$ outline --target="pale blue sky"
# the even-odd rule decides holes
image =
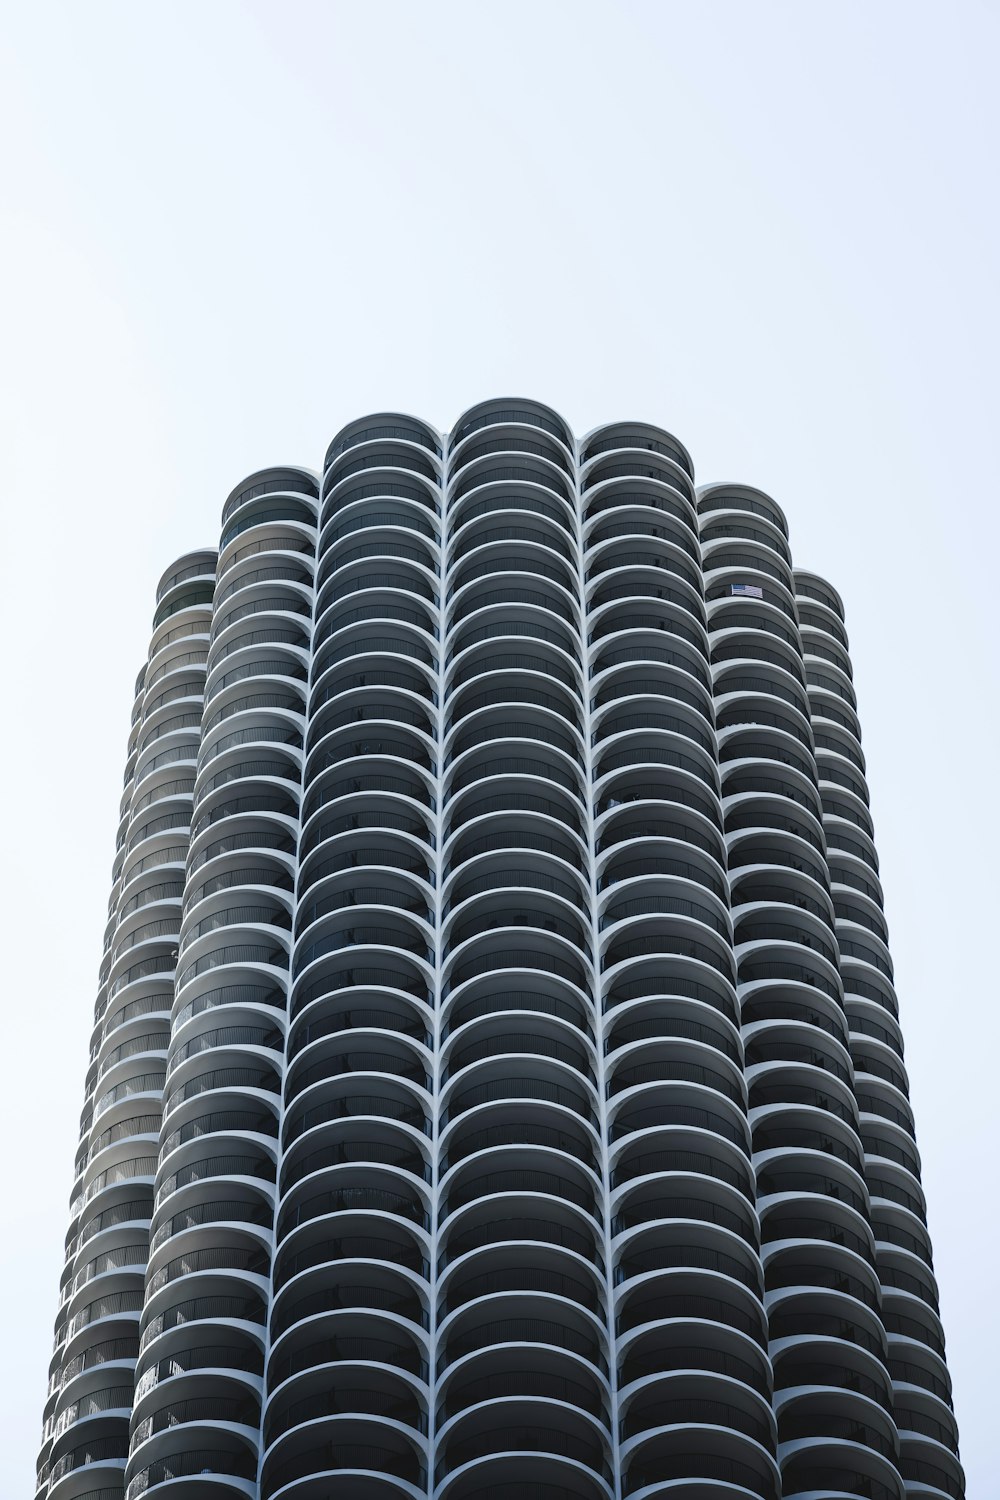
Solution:
[[[771,491],[789,513],[796,560],[829,575],[846,601],[970,1500],[1000,1492],[994,1410],[1000,1307],[992,1288],[999,1217],[995,936],[998,541],[996,520],[998,9],[984,0],[653,3],[351,4],[0,2],[0,462],[4,483],[5,768],[7,987],[0,1249],[6,1265],[0,1491],[30,1495],[135,672],[145,655],[156,577],[177,552],[217,538],[220,506],[233,483],[258,466],[288,459],[316,466],[340,424],[370,409],[408,408],[447,428],[463,407],[489,394],[530,394],[557,407],[577,430],[627,415],[671,427],[693,452],[700,480],[741,477]]]

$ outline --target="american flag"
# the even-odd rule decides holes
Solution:
[[[761,587],[749,584],[731,584],[731,594],[739,596],[748,596],[756,598],[763,599],[763,590]]]

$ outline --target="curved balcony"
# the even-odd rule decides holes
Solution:
[[[569,453],[574,451],[574,440],[569,428],[560,416],[550,408],[534,401],[521,398],[502,398],[481,402],[465,411],[457,420],[450,435],[452,445],[460,444],[472,434],[496,426],[535,428],[554,437]]]
[[[459,982],[445,999],[442,1010],[442,1043],[455,1030],[473,1021],[509,1012],[554,1017],[592,1038],[593,1032],[589,993],[585,984],[583,990],[576,982],[577,978],[586,981],[586,975],[567,966],[567,975],[557,972],[562,966],[554,962],[543,968],[545,955],[538,952],[536,965],[533,971],[529,953],[524,953],[528,969],[512,976],[500,969],[494,973],[488,964],[474,965],[478,972]],[[559,950],[550,956],[556,961]]]
[[[678,439],[664,429],[641,422],[624,422],[604,425],[594,429],[581,440],[581,460],[584,465],[604,452],[618,452],[622,450],[662,454],[677,464],[693,479],[694,468],[690,453]]]
[[[704,624],[706,616],[697,551],[684,525],[639,503],[643,497],[636,496],[634,501],[611,513],[599,514],[586,527],[585,570],[595,608],[615,599],[632,598],[667,601]]]
[[[288,910],[294,882],[290,861],[275,850],[265,849],[252,853],[238,849],[219,853],[199,866],[197,883],[192,883],[186,893],[183,919],[189,931],[233,900],[271,902],[276,914],[276,925],[287,925],[280,913]]]
[[[246,533],[254,532],[253,540],[264,539],[260,534],[265,527],[292,535],[314,529],[316,525],[316,501],[314,497],[286,492],[268,492],[240,503],[223,524],[219,547],[220,556],[219,569],[221,574],[229,557],[229,550],[239,538],[241,546],[245,546],[248,539]]]
[[[575,640],[575,633],[560,621],[553,621],[548,613],[538,606],[523,606],[519,609],[496,605],[478,611],[463,622],[463,628],[453,630],[448,653],[449,667],[471,649],[490,643],[512,639],[522,647],[528,641],[537,641],[556,647],[571,660],[579,662],[579,653]]]
[[[340,430],[328,446],[324,463],[324,470],[329,468],[339,455],[361,444],[387,440],[415,444],[440,458],[442,454],[440,435],[428,424],[408,414],[389,412],[366,415],[353,421]]]
[[[532,611],[541,611],[574,625],[578,618],[578,591],[569,569],[561,564],[550,567],[534,549],[519,548],[514,555],[504,553],[493,558],[497,565],[491,568],[489,555],[473,568],[463,570],[466,578],[452,589],[449,600],[452,625],[456,626],[481,610],[501,608],[518,613],[526,607]]]
[[[786,540],[788,536],[788,526],[782,510],[773,499],[762,491],[747,485],[727,483],[717,483],[698,487],[698,514],[702,525],[708,524],[708,518],[716,518],[719,512],[729,512],[738,518],[740,514],[762,518],[771,524]]]
[[[775,1452],[775,1422],[768,1402],[735,1375],[718,1372],[679,1369],[642,1377],[620,1390],[619,1399],[622,1416],[621,1437],[625,1452],[635,1452],[640,1447],[634,1440],[663,1429],[693,1423],[709,1425],[743,1433],[771,1455]]]
[[[572,565],[551,547],[526,538],[483,543],[470,554],[459,560],[452,571],[448,588],[448,601],[454,612],[471,585],[488,580],[487,590],[510,586],[544,592],[561,590],[573,600],[576,596],[576,582]]]
[[[370,439],[364,442],[355,443],[332,459],[324,475],[324,494],[328,495],[338,485],[355,475],[366,475],[373,470],[397,470],[420,475],[432,485],[441,487],[441,466],[423,447],[415,444],[412,440]]]
[[[294,550],[297,555],[285,556],[287,549],[280,539],[262,539],[245,549],[246,560],[235,553],[217,593],[213,623],[213,644],[221,638],[224,645],[258,629],[286,628],[303,630],[311,609],[312,571],[308,561],[311,545],[303,536]],[[281,553],[277,559],[263,555],[269,552]]]
[[[249,622],[235,621],[213,642],[209,652],[208,667],[210,682],[206,695],[209,700],[215,696],[219,677],[218,668],[225,665],[225,681],[241,680],[231,675],[242,666],[244,677],[260,674],[264,669],[258,659],[260,646],[274,647],[275,664],[270,669],[276,676],[288,675],[298,679],[299,669],[307,669],[310,637],[307,623],[300,618],[298,611],[278,611],[272,606],[270,610],[258,610]],[[251,664],[259,670],[250,670]]]
[[[554,886],[564,884],[556,878],[546,880],[525,870],[529,878],[526,886],[513,882],[505,886],[501,876],[496,877],[497,883],[488,881],[479,893],[472,894],[445,919],[442,953],[446,960],[469,941],[485,934],[504,930],[515,947],[521,939],[513,935],[515,931],[523,935],[537,933],[555,934],[573,944],[589,958],[591,953],[579,892],[571,886],[565,890],[554,890]]]
[[[359,1026],[325,1035],[301,1048],[290,1064],[285,1082],[286,1103],[288,1107],[317,1084],[333,1082],[347,1075],[386,1075],[387,1079],[406,1080],[420,1089],[428,1089],[430,1059],[421,1043],[394,1031]]]
[[[140,1467],[130,1464],[128,1472],[131,1476],[125,1490],[125,1500],[138,1500],[147,1490],[178,1480],[189,1479],[187,1486],[172,1485],[173,1493],[194,1500],[222,1496],[229,1500],[252,1495],[257,1466],[253,1446],[243,1440],[238,1430],[232,1432],[210,1421],[194,1425],[189,1435],[184,1428],[180,1434],[164,1435],[156,1445],[157,1456],[147,1455],[144,1448]]]
[[[432,604],[437,600],[439,586],[436,569],[424,562],[399,556],[381,557],[377,555],[347,562],[328,573],[317,597],[316,619],[318,627],[325,628],[325,622],[336,621],[345,610],[360,611],[356,618],[365,618],[363,611],[396,602],[399,607],[420,608],[414,601],[422,600]]]
[[[852,1389],[825,1389],[807,1386],[797,1391],[793,1389],[781,1392],[777,1404],[778,1432],[780,1442],[787,1451],[794,1451],[801,1439],[843,1439],[861,1444],[895,1464],[899,1456],[899,1439],[891,1416],[875,1398]]]
[[[326,1411],[313,1410],[313,1416],[352,1408],[330,1393],[330,1382],[345,1381],[345,1393],[356,1385],[358,1398],[367,1385],[369,1400],[359,1402],[357,1411],[386,1412],[386,1394],[417,1390],[422,1397],[428,1374],[427,1345],[422,1323],[410,1317],[412,1298],[400,1300],[397,1280],[407,1272],[400,1262],[395,1267],[358,1259],[338,1260],[334,1255],[332,1263],[308,1274],[321,1289],[297,1301],[303,1316],[276,1339],[268,1363],[269,1407],[277,1395],[286,1414],[285,1430],[295,1423],[298,1414],[287,1409],[290,1397],[305,1386],[319,1394],[326,1384]],[[368,1239],[349,1234],[343,1243],[347,1251],[392,1252],[401,1249],[385,1236]],[[343,1307],[330,1294],[339,1268],[343,1267],[347,1300]],[[425,1425],[418,1420],[411,1423],[419,1431]],[[412,1410],[396,1419],[412,1418]],[[397,1287],[388,1279],[395,1273]]]
[[[782,1493],[790,1498],[811,1495],[819,1491],[850,1495],[866,1495],[872,1500],[904,1500],[905,1491],[901,1477],[894,1463],[858,1443],[845,1441],[827,1442],[818,1438],[782,1452]]]
[[[517,1238],[529,1222],[523,1220],[519,1230],[511,1228],[511,1237],[500,1242],[473,1244],[447,1263],[438,1286],[438,1313],[441,1319],[484,1296],[522,1292],[543,1293],[572,1299],[599,1317],[604,1312],[604,1284],[600,1274],[572,1244],[541,1241],[537,1238]],[[565,1152],[571,1140],[579,1139],[580,1125],[564,1111],[557,1127],[541,1128],[529,1118],[518,1131],[511,1115],[511,1130],[504,1131],[504,1110],[500,1107],[487,1114],[487,1130],[474,1130],[467,1139],[475,1146],[495,1131],[499,1142],[519,1138],[532,1145],[543,1142],[550,1146],[559,1139]],[[535,1105],[526,1112],[535,1119],[555,1118],[556,1112]],[[475,1400],[465,1383],[470,1377],[467,1369],[460,1380],[467,1405]],[[479,1357],[475,1363],[474,1383],[483,1378],[484,1361]],[[551,1198],[573,1204],[573,1195],[556,1191]],[[465,1215],[463,1233],[454,1242],[465,1242],[471,1220]],[[586,1410],[598,1410],[597,1404],[585,1402]],[[451,1143],[460,1140],[460,1133],[453,1133]],[[592,1191],[592,1182],[585,1182],[585,1191]],[[508,1394],[496,1388],[492,1395]],[[481,1118],[471,1123],[481,1128]],[[553,1201],[552,1214],[559,1214]]]
[[[334,461],[324,481],[320,523],[324,529],[332,519],[359,502],[374,499],[382,501],[410,500],[436,516],[441,515],[440,478],[439,466],[417,448],[400,444],[376,444],[359,451],[356,455],[344,455]]]
[[[794,574],[797,596],[811,602],[817,602],[833,612],[840,621],[844,621],[844,605],[838,591],[821,576],[796,567]]]
[[[352,655],[362,655],[367,651],[383,649],[368,643],[383,634],[392,637],[398,642],[389,648],[426,662],[434,659],[436,630],[432,608],[427,603],[396,587],[368,586],[354,598],[348,601],[349,608],[338,608],[340,597],[332,599],[319,617],[313,644],[314,655],[313,678],[318,679],[327,668]]]
[[[930,1497],[947,1496],[952,1500],[964,1500],[965,1492],[964,1472],[957,1456],[924,1435],[914,1436],[907,1435],[902,1442],[899,1471],[908,1491]]]
[[[643,444],[634,448],[618,448],[606,451],[581,464],[580,484],[589,517],[613,503],[621,491],[653,496],[652,503],[685,516],[692,530],[696,530],[695,491],[687,466],[667,452],[652,450]]]
[[[410,588],[410,575],[426,583],[435,579],[439,571],[440,518],[437,501],[428,490],[387,482],[350,487],[338,507],[327,517],[322,530],[322,547],[318,580],[322,592],[323,608],[330,601],[335,579],[360,573],[362,577],[387,575],[386,587]]]
[[[479,782],[472,781],[454,792],[447,805],[445,836],[450,838],[476,821],[480,833],[486,825],[480,821],[498,814],[510,815],[533,815],[550,820],[558,837],[560,828],[580,838],[584,832],[578,771],[564,762],[561,780],[554,780],[552,764],[536,752],[532,755],[512,756],[484,762],[502,768],[489,771]],[[471,751],[470,756],[479,755],[479,751]]]
[[[770,550],[790,569],[791,558],[785,534],[775,520],[758,515],[753,516],[731,511],[701,517],[700,534],[703,547],[713,543],[750,542]]]
[[[549,1292],[526,1290],[503,1292],[475,1299],[457,1308],[444,1319],[439,1328],[438,1370],[443,1373],[455,1361],[467,1355],[512,1344],[538,1344],[572,1352],[605,1375],[608,1369],[607,1340],[601,1321],[572,1298]]]
[[[367,501],[357,515],[336,519],[321,539],[321,559],[317,572],[317,588],[324,600],[332,605],[330,579],[340,573],[374,562],[393,572],[398,563],[413,565],[419,570],[418,577],[434,579],[440,572],[437,529],[421,515],[403,508],[386,509]]]
[[[853,671],[847,651],[827,631],[821,631],[813,624],[802,624],[800,629],[805,657],[816,672],[825,672],[827,664],[834,668],[833,678],[847,701],[853,704]]]
[[[349,726],[357,727],[370,722],[411,725],[425,735],[432,736],[432,707],[434,692],[423,672],[397,672],[377,658],[360,672],[345,671],[331,675],[323,690],[314,694],[313,709],[307,742],[310,751],[324,738],[335,730]]]
[[[662,1292],[668,1300],[682,1283],[701,1288],[707,1298],[712,1289],[738,1301],[744,1312],[727,1312],[715,1294],[700,1303],[682,1296],[668,1316],[677,1318],[692,1315],[740,1328],[760,1342],[764,1323],[761,1305],[763,1280],[754,1232],[748,1232],[747,1208],[743,1202],[748,1166],[740,1161],[740,1147],[712,1130],[711,1115],[698,1123],[653,1130],[633,1138],[619,1158],[614,1187],[634,1183],[637,1196],[627,1201],[627,1220],[636,1220],[623,1230],[616,1251],[616,1283],[647,1289],[618,1329],[623,1334],[643,1324],[638,1312],[648,1296]],[[665,1164],[648,1147],[658,1140],[677,1152],[670,1171],[686,1174],[655,1180]],[[718,1169],[723,1187],[715,1193],[707,1180]],[[747,1307],[757,1308],[750,1323],[745,1315]],[[725,1279],[716,1286],[716,1275]]]
[[[337,704],[331,711],[333,722],[360,722],[366,717],[392,717],[386,711],[387,701],[410,703],[413,717],[409,722],[423,722],[421,711],[434,704],[436,695],[433,675],[423,663],[410,660],[402,661],[392,652],[384,648],[359,654],[344,662],[331,667],[314,687],[312,708],[314,714],[328,704]],[[367,716],[364,710],[365,703],[369,706]],[[324,722],[330,725],[329,715]]]
[[[274,1295],[295,1279],[315,1270],[351,1260],[377,1260],[426,1278],[429,1267],[429,1242],[423,1229],[411,1219],[418,1210],[413,1195],[386,1190],[378,1197],[375,1193],[333,1194],[319,1207],[316,1219],[291,1228],[274,1256]],[[355,1341],[348,1346],[357,1358],[376,1358],[364,1345],[365,1315],[339,1313]],[[321,1344],[311,1348],[296,1368],[305,1368],[330,1358]],[[417,1372],[418,1360],[402,1353],[394,1362]],[[410,1330],[406,1349],[415,1349]],[[270,1380],[285,1379],[285,1374],[278,1374]]]
[[[392,1117],[379,1117],[374,1114],[365,1117],[321,1120],[303,1131],[290,1130],[280,1178],[282,1194],[286,1194],[304,1180],[328,1168],[351,1165],[360,1162],[381,1163],[390,1168],[427,1183],[431,1178],[426,1145],[419,1131],[412,1125]]]
[[[803,1336],[841,1339],[866,1350],[884,1364],[886,1356],[886,1336],[879,1309],[846,1289],[846,1285],[839,1282],[834,1288],[819,1286],[807,1289],[794,1285],[769,1290],[768,1311],[772,1344],[777,1347],[783,1339],[795,1339]]]
[[[552,859],[549,852],[542,849],[532,850],[530,845],[518,853],[513,847],[507,853],[481,851],[472,868],[462,870],[447,883],[442,914],[447,921],[455,912],[454,941],[459,941],[472,930],[485,930],[491,912],[504,904],[504,900],[516,901],[529,891],[537,892],[542,905],[539,909],[548,912],[559,928],[560,922],[571,920],[567,905],[583,913],[587,906],[586,896],[578,873],[567,871],[561,860]]]
[[[280,1340],[280,1353],[275,1356],[281,1369],[281,1380],[305,1372],[311,1376],[305,1384],[320,1384],[318,1378],[310,1374],[316,1336],[325,1330],[335,1335],[325,1359],[334,1362],[353,1358],[350,1330],[357,1326],[356,1312],[368,1308],[374,1315],[373,1331],[381,1334],[383,1349],[357,1347],[357,1358],[365,1363],[386,1363],[396,1373],[403,1367],[418,1372],[425,1363],[425,1335],[429,1325],[427,1285],[418,1268],[406,1263],[404,1252],[415,1247],[400,1237],[401,1225],[373,1220],[371,1237],[348,1235],[343,1256],[331,1256],[326,1263],[317,1258],[286,1280],[273,1308],[271,1334],[276,1347]],[[278,1364],[271,1370],[271,1388],[277,1388]]]
[[[271,1496],[312,1497],[328,1492],[331,1481],[344,1496],[418,1496],[425,1493],[427,1474],[425,1446],[410,1430],[386,1418],[348,1414],[316,1418],[278,1440],[267,1453],[262,1471],[261,1500],[271,1500]]]
[[[602,592],[605,601],[592,613],[588,623],[593,674],[625,661],[672,660],[677,655],[694,677],[709,689],[711,684],[707,661],[707,638],[701,622],[694,624],[675,600],[661,600],[644,591],[643,580],[624,579]]]
[[[476,730],[471,732],[463,726],[463,733],[453,740],[455,750],[445,771],[444,784],[445,799],[457,797],[464,790],[487,782],[496,787],[502,778],[531,778],[536,781],[550,782],[581,802],[583,797],[583,769],[579,743],[572,737],[538,724],[538,714],[525,714],[525,731],[523,739],[509,717],[505,724],[493,724],[494,734],[488,736],[475,732],[482,729],[482,719],[477,720]]]
[[[616,1260],[630,1255],[636,1245],[648,1251],[674,1220],[686,1220],[727,1230],[755,1252],[759,1240],[757,1216],[740,1175],[729,1163],[728,1172],[736,1180],[733,1186],[724,1177],[712,1178],[704,1174],[712,1159],[709,1151],[692,1153],[692,1167],[648,1172],[622,1184],[611,1197],[611,1230],[616,1246]],[[726,1167],[724,1146],[716,1156]]]
[[[214,549],[200,549],[183,555],[170,565],[161,576],[156,588],[155,599],[156,604],[160,603],[166,595],[180,585],[194,578],[214,577],[217,558],[217,554]],[[137,685],[136,692],[138,696],[143,684],[141,680]]]
[[[490,1191],[526,1190],[553,1194],[596,1215],[595,1182],[599,1171],[591,1121],[584,1120],[566,1105],[543,1099],[516,1102],[489,1097],[454,1118],[441,1149],[441,1169],[451,1186],[446,1211],[453,1212]],[[492,1162],[486,1160],[486,1153],[498,1154],[497,1176],[492,1176]]]
[[[359,759],[402,761],[434,776],[437,770],[437,751],[430,730],[430,717],[424,712],[411,712],[406,699],[389,692],[375,701],[362,689],[357,693],[358,711],[323,709],[310,724],[306,779],[309,785],[332,767],[352,763]],[[422,792],[419,800],[428,802],[426,794]]]
[[[321,1168],[287,1189],[280,1203],[276,1231],[279,1247],[300,1228],[324,1219],[328,1231],[336,1232],[338,1223],[350,1222],[354,1227],[366,1222],[374,1232],[388,1214],[427,1230],[430,1222],[429,1205],[420,1179],[400,1168],[385,1163],[350,1160]],[[308,1242],[311,1237],[307,1234],[293,1238],[296,1248]],[[331,1253],[326,1259],[339,1258]]]
[[[530,520],[529,524],[548,522],[572,536],[575,529],[575,510],[564,495],[546,487],[499,482],[486,483],[466,493],[451,506],[450,518],[453,534],[475,521],[488,518],[499,524]]]
[[[758,662],[766,668],[777,667],[781,675],[775,680],[782,686],[772,689],[777,694],[784,697],[790,689],[786,677],[794,679],[794,690],[800,701],[808,679],[799,651],[776,635],[765,636],[763,632],[732,626],[723,626],[713,618],[711,661],[718,680],[724,670],[733,672],[733,663],[740,663],[743,675],[755,675]],[[720,682],[719,693],[728,690]]]
[[[214,782],[215,776],[239,764],[245,757],[261,755],[282,762],[281,777],[292,780],[291,765],[300,765],[303,741],[300,720],[279,711],[265,709],[247,716],[243,722],[203,738],[200,751],[199,785],[204,786]]]
[[[337,850],[358,852],[358,862],[366,862],[363,852],[390,837],[401,858],[403,849],[413,850],[415,857],[434,841],[430,826],[430,808],[420,804],[427,801],[426,784],[418,771],[395,779],[400,785],[392,789],[382,786],[356,792],[349,786],[337,795],[330,808],[320,806],[306,824],[300,843],[301,858],[316,854],[309,866],[315,871],[323,865],[315,850],[332,859]],[[420,800],[411,795],[412,789],[421,792]],[[371,781],[378,781],[378,772],[372,772]],[[333,841],[333,850],[327,847]]]
[[[663,549],[635,540],[642,537],[667,545],[665,554],[653,559],[658,566],[666,567],[689,579],[701,597],[700,555],[695,538],[696,530],[688,501],[679,495],[672,479],[661,474],[660,482],[652,482],[652,476],[647,476],[640,461],[635,475],[629,474],[629,455],[618,454],[613,463],[601,468],[596,488],[585,495],[583,503],[582,528],[585,562],[589,571],[601,546],[617,538],[630,537],[641,559],[648,553],[660,553]]]
[[[532,1194],[570,1205],[599,1220],[599,1180],[594,1169],[572,1159],[565,1149],[576,1133],[569,1127],[557,1135],[539,1130],[523,1132],[562,1144],[512,1144],[515,1130],[485,1132],[487,1139],[494,1133],[501,1138],[498,1144],[467,1153],[446,1171],[447,1190],[440,1207],[441,1222],[472,1204],[492,1201],[496,1194]],[[539,1256],[525,1252],[521,1269],[475,1281],[478,1292],[466,1283],[464,1295],[451,1294],[447,1300],[451,1312],[474,1297],[505,1290],[555,1291],[599,1312],[593,1288],[571,1276],[547,1275],[539,1266]],[[464,1120],[465,1144],[475,1144],[482,1135],[482,1114],[472,1122]],[[462,1140],[462,1132],[456,1132],[451,1139]],[[470,1123],[479,1128],[468,1132]]]
[[[157,607],[153,619],[154,630],[168,622],[172,631],[182,627],[190,621],[184,617],[211,604],[214,590],[215,568],[207,559],[199,577],[190,578],[167,592]]]
[[[704,632],[705,613],[700,594],[690,582],[690,568],[664,550],[647,546],[603,554],[589,570],[587,600],[589,612],[607,629],[618,618],[650,616],[658,623],[664,621],[678,633],[683,632],[704,651]]]
[[[590,1415],[565,1403],[540,1396],[522,1398],[512,1395],[485,1400],[448,1420],[440,1430],[437,1449],[439,1456],[436,1475],[439,1484],[450,1474],[486,1457],[506,1458],[512,1451],[572,1459],[611,1484],[610,1439],[606,1429]]]
[[[777,1465],[771,1453],[754,1440],[739,1433],[706,1424],[699,1427],[684,1425],[674,1428],[664,1426],[629,1445],[622,1455],[624,1466],[623,1495],[649,1498],[668,1492],[664,1488],[682,1480],[686,1489],[705,1486],[705,1493],[753,1495],[765,1500],[780,1500],[782,1489]],[[725,1483],[726,1491],[717,1488]]]
[[[311,757],[309,783],[303,804],[303,821],[307,823],[321,809],[338,810],[337,804],[342,802],[345,810],[351,805],[347,800],[367,794],[373,797],[384,794],[391,798],[390,805],[400,798],[431,810],[435,805],[435,778],[418,763],[418,757],[411,752],[403,765],[391,751],[373,750],[356,755],[347,760],[330,755]]]
[[[229,571],[248,558],[259,558],[262,552],[286,553],[282,558],[277,559],[276,565],[295,561],[296,554],[312,555],[312,526],[304,526],[299,522],[277,523],[266,526],[264,534],[227,546],[225,556],[219,566],[219,583],[215,586],[225,588],[224,580]]]
[[[696,1374],[727,1377],[767,1401],[770,1393],[770,1365],[758,1339],[726,1324],[682,1315],[633,1330],[619,1340],[619,1389],[623,1394],[665,1377]]]
[[[84,1441],[61,1451],[53,1449],[54,1456],[48,1460],[46,1481],[49,1493],[61,1500],[103,1493],[120,1494],[127,1453],[127,1425],[120,1430],[89,1433]]]
[[[453,530],[449,552],[452,568],[488,547],[514,547],[515,554],[523,546],[550,552],[572,564],[575,549],[563,523],[566,508],[572,504],[572,489],[559,468],[547,461],[525,459],[513,452],[473,462],[467,470],[454,477],[450,507],[462,506],[463,519]],[[532,503],[530,510],[515,505],[506,511],[496,508],[498,500],[513,487]]]
[[[572,724],[567,724],[565,714],[537,705],[526,704],[520,714],[513,716],[509,708],[488,705],[465,713],[455,711],[453,724],[448,733],[444,760],[446,771],[470,750],[504,739],[518,739],[553,747],[581,768],[584,761],[582,738]]]
[[[114,1461],[125,1456],[123,1444],[127,1446],[128,1421],[132,1404],[132,1382],[130,1368],[109,1372],[97,1388],[80,1394],[47,1423],[51,1435],[50,1478],[53,1487],[59,1483],[59,1494],[79,1493],[79,1481],[112,1483],[120,1478],[121,1468]],[[111,1473],[99,1474],[97,1470],[105,1465],[111,1468]],[[72,1473],[74,1480],[60,1484]]]
[[[502,1011],[467,1023],[449,1038],[451,1064],[441,1098],[442,1127],[477,1106],[501,1100],[541,1100],[565,1106],[592,1124],[596,1117],[593,1060],[588,1041],[559,1018],[534,1013],[524,1018]],[[503,976],[502,982],[518,987],[517,975]]]
[[[406,1427],[415,1434],[425,1435],[427,1431],[426,1396],[422,1384],[403,1372],[359,1361],[353,1365],[339,1361],[337,1368],[338,1380],[335,1413],[343,1416],[384,1418],[393,1424],[393,1431]],[[270,1401],[265,1419],[264,1433],[265,1443],[269,1448],[287,1433],[331,1414],[329,1394],[325,1386],[331,1372],[320,1368],[291,1377]]]
[[[306,470],[295,467],[264,469],[241,481],[232,491],[223,508],[221,522],[224,528],[232,515],[246,504],[263,496],[274,494],[287,494],[318,498],[318,484],[313,474]]]
[[[583,728],[580,697],[572,685],[566,686],[547,675],[542,668],[515,671],[494,671],[484,678],[472,678],[451,694],[445,732],[453,745],[457,740],[456,729],[462,724],[464,737],[471,733],[466,722],[486,710],[492,710],[493,723],[501,712],[508,722],[551,723],[553,718],[562,721],[564,730],[570,733],[577,744]],[[531,738],[544,738],[546,743],[555,743],[550,737],[532,734]]]
[[[276,1251],[273,1278],[274,1294],[312,1270],[354,1259],[383,1262],[426,1277],[428,1271],[428,1237],[420,1221],[425,1217],[419,1194],[412,1183],[403,1183],[403,1189],[391,1187],[365,1189],[363,1182],[326,1193],[325,1198],[312,1205],[315,1215],[289,1227]],[[354,1318],[352,1325],[363,1339],[364,1318]],[[357,1357],[365,1357],[363,1343],[357,1344]]]
[[[451,475],[456,475],[478,461],[486,460],[495,461],[498,454],[513,454],[542,459],[572,477],[574,469],[572,446],[542,429],[532,432],[525,432],[526,423],[513,417],[509,421],[495,420],[488,423],[488,430],[483,428],[473,429],[452,444],[450,455]]]
[[[238,1383],[223,1385],[226,1394],[218,1395],[220,1371],[209,1374],[184,1373],[147,1390],[135,1410],[131,1426],[130,1463],[134,1466],[143,1466],[161,1446],[157,1441],[159,1434],[179,1424],[218,1423],[224,1430],[243,1429],[241,1436],[252,1440],[260,1423],[260,1401],[256,1383],[244,1378]]]

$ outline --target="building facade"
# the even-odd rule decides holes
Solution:
[[[542,1500],[964,1497],[841,599],[825,580],[793,567],[784,515],[772,499],[745,484],[696,485],[690,455],[671,434],[641,422],[607,425],[578,441],[555,412],[530,400],[480,403],[446,435],[405,414],[364,416],[333,439],[320,474],[288,466],[251,475],[225,502],[219,551],[186,555],[164,574],[135,700],[35,1500],[405,1500]]]

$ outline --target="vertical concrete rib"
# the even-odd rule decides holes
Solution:
[[[598,429],[582,443],[581,463],[595,872],[598,906],[602,1077],[606,1108],[618,1430],[621,1495],[643,1497],[668,1493],[752,1495],[779,1500],[766,1325],[738,1010],[693,471],[689,455],[671,434],[639,422]]]
[[[805,677],[785,519],[770,497],[742,485],[712,485],[699,495],[740,997],[762,1241],[784,1500],[822,1490],[901,1500],[887,1356],[837,946]]]
[[[177,560],[159,582],[148,660],[137,681],[99,993],[96,1004],[55,1347],[50,1380],[39,1494],[72,1500],[99,1495],[105,1500],[122,1495],[147,1260],[167,1048],[204,683],[216,554],[196,551]]]
[[[573,437],[557,414],[535,402],[499,400],[467,410],[451,434],[448,495],[447,616],[444,721],[440,1149],[435,1495],[466,1500],[487,1492],[497,1500],[513,1500],[527,1489],[540,1500],[608,1500],[615,1490],[610,1460],[610,1343],[605,1279],[595,980],[589,901],[584,687]]]
[[[438,886],[435,820],[439,742],[441,443],[433,429],[406,417],[386,413],[358,421],[341,432],[327,451],[322,489],[315,617],[284,1101],[261,1497],[345,1496],[425,1495],[428,1467],[432,1031],[435,1017],[434,908]]]
[[[204,1493],[255,1496],[266,1312],[268,1300],[294,877],[296,868],[306,682],[309,668],[317,482],[303,470],[277,469],[256,474],[239,486],[224,506],[170,1038],[155,1201],[127,1475],[126,1500],[165,1484],[178,1500],[198,1500]]]
[[[796,569],[794,576],[823,812],[832,893],[871,1210],[896,1423],[902,1443],[899,1465],[909,1498],[939,1496],[961,1500],[964,1487],[939,1308],[902,1043],[877,858],[842,601],[834,588],[815,574]]]

